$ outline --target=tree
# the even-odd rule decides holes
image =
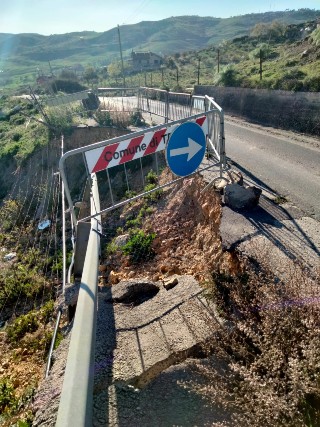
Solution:
[[[278,21],[274,21],[270,23],[259,23],[254,26],[250,33],[251,37],[254,37],[262,39],[274,40],[278,40],[282,38],[285,34],[286,30],[286,25]]]
[[[65,80],[72,80],[76,81],[77,80],[77,76],[74,71],[64,70],[63,69],[59,75],[59,78]]]
[[[94,68],[92,67],[87,67],[85,71],[83,76],[84,80],[88,83],[91,81],[96,81],[98,79],[98,75]]]
[[[221,74],[219,79],[218,84],[222,86],[229,86],[233,87],[238,86],[238,85],[240,81],[238,73],[233,67],[227,67]]]
[[[121,77],[122,73],[122,71],[121,62],[119,61],[115,62],[114,62],[110,64],[109,64],[107,68],[109,76],[113,78]]]

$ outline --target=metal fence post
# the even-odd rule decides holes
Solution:
[[[169,92],[167,89],[165,99],[165,123],[168,123],[169,117]]]

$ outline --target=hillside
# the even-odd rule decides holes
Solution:
[[[213,46],[196,51],[177,54],[167,57],[167,63],[171,63],[172,69],[179,69],[179,82],[181,86],[190,87],[195,84],[253,88],[261,88],[292,91],[306,91],[315,92],[320,91],[320,30],[317,26],[317,21],[309,21],[308,23],[292,24],[286,26],[276,22],[269,24],[258,24],[254,27],[248,36],[238,37],[223,43],[217,48]]]
[[[116,27],[103,33],[93,32],[78,32],[45,36],[37,34],[0,34],[0,87],[33,83],[37,73],[49,73],[49,61],[54,72],[68,66],[77,66],[80,70],[89,65],[99,66],[106,65],[119,58],[118,32]],[[224,19],[211,17],[188,16],[174,17],[158,21],[147,21],[132,25],[121,26],[121,39],[124,58],[128,58],[132,50],[152,51],[158,54],[164,55],[193,50],[202,49],[211,45],[218,45],[222,42],[237,37],[248,35],[251,29],[258,23],[269,23],[275,20],[288,24],[294,24],[314,20],[320,16],[320,10],[299,9],[299,11],[271,12],[238,16]]]

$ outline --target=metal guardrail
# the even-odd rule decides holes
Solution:
[[[91,228],[81,282],[69,349],[62,391],[56,424],[57,427],[83,426],[87,427],[92,426],[93,394],[94,368],[95,343],[96,327],[97,305],[97,298],[98,266],[100,251],[101,217],[97,216],[91,219]],[[96,175],[92,175],[91,204],[91,213],[96,214],[100,209],[98,188]]]

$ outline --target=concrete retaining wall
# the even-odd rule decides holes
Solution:
[[[238,88],[228,87],[202,86],[195,86],[195,95],[211,95],[219,105],[223,108],[226,113],[235,114],[255,122],[285,129],[289,129],[316,135],[320,135],[320,93],[316,92],[295,92],[261,89]]]

